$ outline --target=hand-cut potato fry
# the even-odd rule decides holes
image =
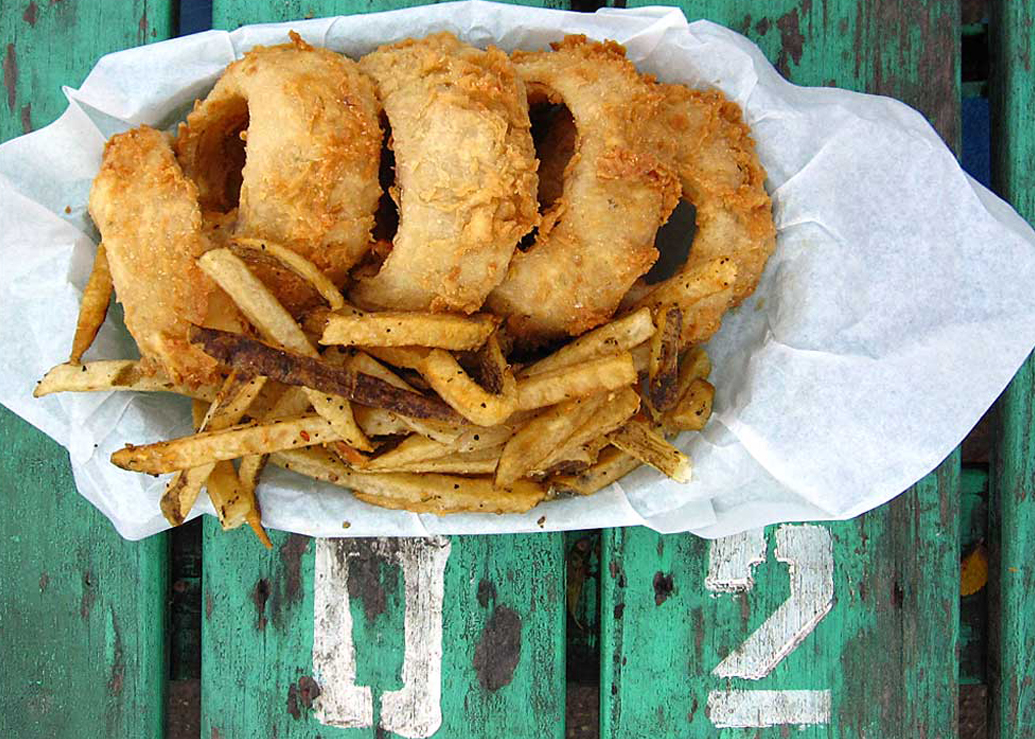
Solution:
[[[708,381],[701,378],[697,378],[691,382],[686,392],[679,401],[676,407],[662,416],[662,423],[666,429],[675,430],[687,430],[698,431],[704,428],[711,414],[715,389]]]
[[[690,481],[691,469],[689,459],[682,453],[642,421],[635,420],[628,423],[620,429],[606,435],[613,445],[645,463],[657,469],[677,482],[686,483]]]
[[[381,361],[393,366],[413,370],[419,372],[431,350],[418,347],[368,347],[364,349],[371,355]]]
[[[686,344],[710,335],[720,322],[722,313],[733,298],[733,288],[738,272],[734,261],[726,257],[717,257],[683,273],[680,278],[667,280],[657,288],[640,299],[636,304],[636,308],[648,307],[654,312],[676,304],[682,311],[682,342]]]
[[[170,392],[209,401],[215,398],[218,388],[208,385],[191,387],[174,383],[161,372],[150,374],[141,371],[138,360],[107,360],[80,364],[62,364],[54,366],[37,385],[33,394],[35,398],[58,392],[95,392],[121,390],[129,390],[149,392]]]
[[[269,289],[250,271],[245,263],[227,248],[210,250],[198,259],[198,264],[232,299],[242,312],[264,337],[288,350],[312,358],[318,357],[318,353],[290,314],[280,303]],[[307,389],[316,412],[328,419],[350,446],[366,451],[372,451],[373,447],[356,424],[348,402],[339,398],[327,398],[327,393]]]
[[[526,367],[518,375],[519,379],[572,366],[596,358],[618,354],[643,344],[654,334],[655,328],[649,308],[642,308],[591,331],[576,339],[550,355]]]
[[[682,330],[682,313],[680,307],[672,306],[666,309],[660,309],[655,319],[657,329],[650,342],[648,396],[651,405],[655,410],[663,411],[672,408],[679,398],[678,391],[679,354]]]
[[[320,343],[353,346],[384,346],[389,347],[412,346],[434,347],[453,350],[469,350],[479,348],[495,329],[499,319],[487,314],[464,316],[449,314],[386,311],[378,313],[368,313],[364,316],[329,314]]]
[[[632,356],[634,368],[639,376],[647,374],[649,369],[650,353],[650,347],[648,343],[644,343],[630,350],[630,355]]]
[[[102,241],[98,246],[92,269],[82,296],[69,362],[76,365],[93,342],[106,317],[113,289],[113,280],[107,259],[105,246]]]
[[[504,447],[495,476],[496,484],[501,486],[513,483],[538,466],[558,445],[562,445],[572,434],[596,414],[606,400],[606,392],[584,398],[577,398],[557,405],[532,419],[514,433]]]
[[[403,509],[415,512],[440,514],[470,512],[487,513],[520,513],[531,509],[545,497],[545,489],[542,485],[523,479],[508,488],[496,488],[489,477],[467,477],[437,474],[364,472],[352,470],[321,448],[286,450],[271,455],[270,462],[304,475],[351,489],[357,499],[386,508]]]
[[[601,452],[597,462],[586,470],[576,475],[560,475],[549,480],[550,495],[559,494],[590,495],[608,486],[641,465],[640,460],[614,447],[608,447]]]
[[[195,416],[195,426],[198,431],[219,431],[238,423],[262,389],[266,378],[242,376],[235,371],[227,378],[201,420],[197,422],[198,400],[192,406],[192,411]],[[168,483],[162,497],[160,508],[171,525],[177,526],[183,523],[194,504],[202,487],[212,472],[213,464],[202,464],[194,469],[178,471]],[[224,482],[228,479],[224,472]]]
[[[239,527],[245,520],[245,510],[240,504],[240,481],[231,461],[222,461],[213,465],[206,486],[209,496],[223,529],[228,530]]]
[[[566,445],[561,454],[551,454],[551,462],[544,462],[539,466],[543,469],[532,470],[528,476],[532,479],[539,480],[558,475],[573,475],[578,474],[586,470],[597,462],[600,452],[611,444],[606,437],[599,437],[588,442],[576,446]]]
[[[566,367],[525,378],[518,383],[518,409],[530,410],[585,396],[634,384],[638,378],[631,355],[626,352],[612,356],[607,356],[587,361],[579,365]]]
[[[605,435],[619,428],[627,422],[640,409],[640,395],[629,386],[610,393],[602,394],[605,398],[595,413],[564,440],[558,439],[552,451],[532,469],[536,472],[546,472],[563,461],[579,461],[591,457],[595,460],[595,456],[608,442],[604,440]],[[595,446],[595,450],[586,447],[588,445]],[[601,440],[598,445],[592,443],[597,440]]]
[[[697,379],[707,379],[711,371],[711,362],[703,347],[693,347],[685,353],[679,362],[678,393],[679,399],[684,395],[692,382]]]
[[[322,404],[345,403],[349,400],[374,407],[382,407],[404,415],[445,420],[459,420],[458,416],[441,401],[408,390],[404,390],[374,376],[351,371],[347,367],[337,366],[318,357],[314,358],[278,349],[241,335],[193,326],[190,339],[201,346],[204,352],[224,363],[245,372],[264,375],[286,384],[304,386],[318,414]],[[342,433],[342,437],[352,446],[358,446]]]
[[[265,423],[250,423],[237,425],[224,430],[205,432],[177,439],[139,446],[128,445],[112,454],[112,462],[123,469],[153,474],[159,474],[198,466],[217,461],[341,440],[328,421],[317,415],[278,420]]]
[[[480,426],[490,426],[503,422],[518,409],[518,397],[517,384],[508,366],[503,369],[501,389],[498,394],[487,391],[474,381],[451,354],[441,349],[432,349],[421,362],[418,370],[443,400],[463,417]]]
[[[512,427],[500,425],[486,428],[478,427],[470,430],[451,442],[442,443],[419,435],[411,435],[389,451],[371,458],[364,464],[364,469],[374,470],[399,468],[416,463],[440,458],[456,454],[466,454],[500,445],[506,441],[514,431]]]
[[[357,423],[366,436],[370,437],[385,436],[397,436],[409,434],[412,429],[403,421],[403,417],[395,414],[388,410],[357,405],[353,412]]]
[[[378,468],[382,472],[438,473],[447,474],[482,475],[490,475],[495,472],[503,447],[502,443],[490,447],[469,452],[459,452],[436,458],[416,461],[396,467],[388,468]]]
[[[235,237],[232,241],[232,246],[260,251],[273,257],[292,272],[310,284],[321,296],[327,303],[331,310],[340,310],[345,308],[346,304],[341,292],[327,276],[314,264],[299,253],[278,244],[260,239],[240,237]]]

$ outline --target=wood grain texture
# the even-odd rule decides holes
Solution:
[[[851,522],[824,524],[831,536],[834,560],[834,606],[805,640],[760,681],[717,677],[711,671],[789,597],[787,568],[773,560],[773,540],[781,529],[769,528],[769,561],[755,570],[755,586],[747,593],[708,595],[704,586],[710,545],[687,536],[662,537],[642,529],[616,530],[606,535],[603,558],[601,727],[603,737],[655,737],[658,727],[690,737],[715,736],[717,715],[709,715],[708,696],[712,690],[830,690],[831,723],[804,727],[795,735],[842,737],[887,736],[956,736],[959,614],[959,572],[959,455],[954,453],[942,466],[896,500]],[[925,113],[952,147],[959,142],[958,27],[958,5],[954,2],[875,3],[788,1],[734,7],[718,0],[683,4],[688,19],[706,18],[728,25],[755,40],[786,77],[799,84],[832,85],[896,96]],[[790,726],[760,728],[751,736],[786,736]],[[755,717],[763,724],[775,713],[771,705]]]
[[[0,737],[104,736],[133,738],[162,736],[166,667],[165,649],[166,541],[162,535],[137,543],[122,540],[103,516],[76,492],[64,450],[8,412],[0,408],[0,497],[5,501],[0,514],[0,687]]]
[[[164,535],[141,542],[123,542],[108,521],[76,492],[65,451],[7,411],[0,408],[0,553],[0,709],[0,735],[7,737],[98,736],[119,737],[162,737],[166,672],[165,619],[167,544]],[[4,96],[0,104],[0,139],[8,139],[49,123],[67,106],[60,85],[78,85],[101,54],[168,36],[172,25],[172,2],[89,3],[66,0],[59,2],[6,2],[0,5],[0,51],[3,55]]]
[[[311,710],[313,695],[321,689],[313,670],[315,540],[271,531],[274,549],[267,554],[246,531],[222,532],[216,522],[206,520],[204,541],[204,604],[202,677],[203,736],[353,737],[395,735],[378,728],[382,694],[402,688],[404,642],[405,584],[401,568],[377,556],[371,540],[351,540],[347,547],[355,549],[347,581],[355,652],[355,685],[371,687],[374,726],[346,729],[319,724]],[[522,535],[503,537],[453,537],[445,571],[441,676],[441,726],[437,736],[563,737],[564,695],[563,544],[560,536]]]
[[[991,542],[989,672],[989,737],[1002,739],[1035,735],[1035,570],[1035,359],[1029,358],[999,401],[991,488],[989,534]],[[1035,116],[1035,93],[1032,67],[1035,56],[1035,4],[1029,0],[1001,0],[992,3],[991,46],[993,75],[990,81],[992,136],[992,176],[995,189],[1030,222],[1035,220],[1035,133],[1031,127]]]
[[[731,3],[726,0],[703,0],[691,2],[664,2],[681,7],[689,20],[708,19],[730,27],[755,41],[781,73],[796,84],[834,86],[891,96],[904,101],[923,112],[951,147],[958,150],[961,129],[959,115],[959,2],[947,0],[875,0],[860,2],[845,0],[773,0],[769,2]],[[652,0],[629,0],[628,7],[656,5]]]
[[[286,0],[258,3],[247,0],[213,0],[213,28],[231,30],[243,25],[254,23],[287,21],[317,17],[358,14],[398,9],[429,4],[426,0]],[[564,0],[536,0],[519,2],[515,0],[514,4],[560,8],[570,7]]]
[[[852,521],[822,525],[832,539],[834,603],[831,610],[792,652],[762,679],[718,678],[712,671],[789,598],[788,566],[774,560],[779,527],[767,528],[769,558],[754,570],[754,586],[745,592],[714,594],[705,589],[711,543],[688,535],[662,536],[643,528],[613,529],[606,534],[602,561],[601,704],[601,737],[716,736],[715,718],[708,709],[711,691],[831,690],[830,723],[793,729],[795,737],[956,736],[956,642],[959,596],[950,585],[958,575],[955,497],[948,493],[958,485],[958,459],[954,456],[912,490],[889,504]],[[759,728],[751,737],[785,737],[790,725]]]

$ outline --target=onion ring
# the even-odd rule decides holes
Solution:
[[[378,174],[381,140],[378,105],[372,84],[350,59],[325,49],[311,47],[292,31],[290,44],[254,48],[228,67],[206,99],[196,105],[180,128],[175,150],[185,173],[197,184],[203,210],[225,212],[235,207],[237,178],[243,152],[238,139],[246,142],[247,160],[240,171],[239,211],[233,235],[269,240],[284,245],[312,261],[338,285],[343,285],[349,269],[367,252],[380,192]]]
[[[529,344],[582,333],[608,320],[633,282],[648,270],[658,256],[653,244],[657,228],[666,220],[678,200],[679,188],[674,172],[654,153],[652,140],[644,134],[643,120],[648,120],[663,100],[659,85],[639,74],[618,43],[589,41],[583,36],[569,36],[550,52],[514,52],[512,59],[532,93],[545,95],[549,102],[566,104],[577,126],[574,152],[565,170],[563,193],[543,216],[536,241],[527,252],[515,254],[504,282],[489,296],[488,305],[493,312],[508,316],[508,331]]]
[[[377,275],[360,280],[349,295],[364,308],[475,312],[488,294],[503,278],[517,243],[537,222],[535,159],[524,86],[507,55],[494,47],[484,51],[465,45],[449,33],[440,33],[421,40],[409,40],[381,48],[360,60],[360,67],[375,80],[392,130],[391,144],[396,156],[396,184],[391,192],[399,207],[399,225],[392,250]]]
[[[703,342],[718,330],[723,315],[728,308],[739,304],[753,292],[776,243],[771,200],[763,186],[766,174],[757,157],[749,128],[743,121],[740,107],[715,90],[701,91],[678,85],[664,85],[665,100],[658,112],[656,146],[673,161],[680,180],[683,198],[695,206],[697,229],[687,261],[677,274],[654,285],[636,284],[626,302],[631,307],[659,307],[659,301],[681,281],[723,258],[731,260],[736,275],[729,296],[707,296],[697,303],[684,318],[682,340],[684,345]]]
[[[195,263],[196,258],[212,247],[201,218],[195,185],[185,177],[164,134],[152,128],[143,126],[112,137],[105,147],[101,167],[90,192],[89,211],[102,236],[118,300],[124,305],[125,324],[141,350],[143,371],[151,373],[163,368],[173,382],[196,386],[217,382],[218,364],[189,343],[187,333],[191,323],[209,323],[212,311],[239,316],[232,305]]]

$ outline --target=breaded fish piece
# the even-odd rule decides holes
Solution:
[[[135,339],[145,363],[156,369],[163,368],[174,382],[196,385],[213,382],[217,375],[217,363],[186,340],[189,325],[206,323],[211,313],[236,314],[234,307],[195,263],[196,258],[212,247],[204,229],[195,185],[185,177],[164,134],[146,125],[112,137],[105,147],[102,163],[89,197],[89,211],[104,240],[117,298],[123,305],[127,328]]]
[[[531,92],[570,109],[576,128],[574,151],[564,171],[563,193],[543,216],[536,241],[527,252],[515,254],[505,280],[490,296],[486,304],[495,314],[508,316],[507,328],[517,337],[531,344],[582,333],[609,319],[625,293],[659,256],[653,244],[658,227],[665,222],[677,202],[680,187],[669,165],[657,156],[649,139],[644,136],[644,121],[649,120],[663,99],[658,84],[639,74],[618,43],[589,41],[583,36],[570,36],[546,52],[514,52],[512,59]]]
[[[348,270],[367,252],[380,192],[378,172],[382,136],[378,119],[379,109],[373,85],[352,60],[326,49],[313,48],[292,32],[293,44],[254,48],[229,66],[205,101],[198,102],[179,131],[175,149],[184,171],[198,186],[201,207],[207,211],[228,212],[239,205],[234,235],[271,240],[310,259],[339,285],[344,283]]]
[[[349,294],[356,303],[366,308],[473,312],[479,310],[487,294],[502,280],[518,241],[533,228],[537,219],[535,159],[525,89],[508,56],[494,47],[485,52],[461,43],[452,34],[442,33],[419,40],[409,40],[381,48],[360,60],[360,67],[375,80],[391,127],[397,175],[392,195],[398,205],[400,220],[393,248],[377,275],[361,280]]]

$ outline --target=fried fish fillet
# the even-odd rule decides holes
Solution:
[[[326,49],[312,47],[292,32],[293,43],[270,47],[257,47],[229,66],[207,98],[197,104],[179,131],[175,150],[186,175],[197,183],[202,209],[226,213],[239,205],[234,235],[275,241],[310,259],[339,285],[343,284],[348,271],[367,251],[380,193],[378,170],[382,136],[378,119],[379,109],[373,85],[352,60]]]
[[[377,275],[361,280],[350,294],[356,303],[367,308],[474,312],[480,308],[487,294],[502,280],[518,241],[533,228],[537,220],[535,154],[531,137],[525,89],[508,56],[494,47],[485,52],[463,44],[450,34],[442,33],[419,40],[409,40],[381,48],[360,60],[360,67],[375,80],[390,124],[396,163],[396,183],[392,191],[401,219],[392,249]]]
[[[164,133],[143,126],[112,137],[105,147],[101,168],[94,182],[89,199],[89,211],[103,238],[118,300],[124,305],[125,322],[140,350],[146,368],[164,370],[174,382],[195,385],[213,382],[217,376],[218,363],[190,344],[186,334],[192,322],[241,330],[241,319],[227,298],[196,265],[194,260],[212,246],[203,224],[195,185],[184,176]]]

